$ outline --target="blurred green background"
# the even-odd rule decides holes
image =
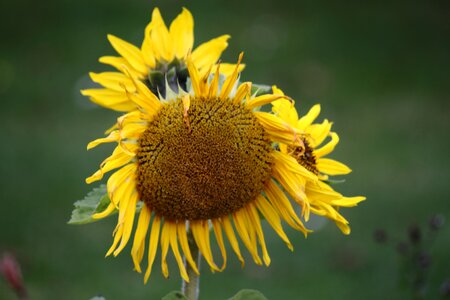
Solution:
[[[246,69],[241,78],[256,82],[277,84],[296,100],[303,113],[315,103],[322,103],[322,117],[334,121],[334,127],[341,137],[341,142],[333,157],[349,164],[354,171],[337,189],[347,195],[366,195],[368,200],[356,208],[342,211],[352,224],[352,234],[344,237],[334,225],[317,220],[310,224],[318,230],[305,240],[300,234],[287,229],[296,250],[292,254],[269,229],[266,233],[273,264],[268,268],[255,266],[249,259],[243,270],[233,255],[224,273],[212,274],[204,266],[201,281],[201,299],[226,299],[242,288],[258,288],[270,299],[401,299],[409,299],[407,292],[398,289],[398,256],[394,248],[397,241],[406,240],[407,227],[416,222],[424,227],[435,212],[450,218],[449,186],[450,174],[449,140],[450,118],[450,2],[446,1],[239,1],[233,0],[175,1],[88,1],[50,0],[44,1],[12,0],[0,2],[0,28],[1,34],[0,63],[1,133],[4,139],[0,148],[1,170],[0,250],[14,253],[20,262],[31,299],[87,299],[100,293],[108,299],[158,299],[181,284],[177,268],[171,263],[171,278],[163,280],[157,260],[149,285],[142,285],[142,276],[133,271],[128,247],[118,258],[103,258],[112,240],[113,219],[84,226],[66,226],[74,201],[83,197],[91,188],[83,182],[113,148],[105,146],[86,153],[86,144],[101,135],[118,114],[94,106],[78,92],[89,85],[88,72],[110,70],[97,62],[98,56],[115,54],[105,38],[108,32],[139,45],[154,6],[159,6],[168,23],[186,6],[194,14],[196,44],[225,33],[233,35],[223,60],[234,61],[241,50],[245,51]],[[440,284],[450,276],[450,231],[448,223],[438,234],[432,247],[428,248],[432,258],[429,274],[429,299],[437,299]],[[391,245],[379,245],[373,241],[373,231],[379,228],[387,229]],[[0,281],[0,299],[15,299],[5,282]]]

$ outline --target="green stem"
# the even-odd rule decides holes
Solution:
[[[190,300],[198,300],[199,294],[199,286],[200,278],[194,270],[186,260],[186,258],[184,258],[185,267],[189,278],[189,283],[182,279],[182,293]],[[188,232],[188,237],[189,245],[192,256],[194,259],[198,270],[200,270],[201,255],[197,245],[194,240],[194,239],[190,230]]]

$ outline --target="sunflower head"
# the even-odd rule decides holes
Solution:
[[[273,102],[272,110],[279,117],[304,134],[300,137],[301,145],[280,144],[280,151],[289,155],[296,160],[298,164],[317,176],[318,180],[314,182],[305,182],[305,196],[310,204],[310,209],[306,211],[305,216],[307,221],[310,211],[316,214],[332,219],[345,235],[350,233],[350,228],[346,219],[338,212],[340,207],[351,207],[366,199],[362,196],[352,197],[346,197],[334,190],[329,184],[331,181],[329,176],[343,175],[350,173],[351,169],[341,162],[325,157],[332,153],[339,141],[339,136],[331,130],[333,124],[326,119],[321,123],[314,123],[320,112],[321,108],[318,104],[312,107],[306,115],[299,117],[296,109],[290,103],[282,99]],[[274,93],[279,94],[283,94],[283,92],[274,86]]]
[[[101,59],[119,67],[120,73],[91,74],[92,79],[103,85],[105,89],[82,91],[95,102],[108,108],[125,112],[105,136],[88,144],[89,149],[103,143],[117,143],[113,153],[101,163],[99,170],[85,180],[89,183],[100,180],[108,172],[113,171],[107,182],[107,192],[111,202],[105,210],[94,215],[98,220],[118,211],[113,243],[107,254],[119,255],[133,235],[133,227],[136,223],[131,253],[136,271],[141,272],[141,263],[147,248],[147,266],[144,281],[150,277],[156,254],[160,249],[162,272],[166,278],[169,273],[166,259],[169,249],[174,253],[182,278],[189,281],[183,257],[195,272],[199,271],[193,259],[188,241],[188,233],[213,272],[225,269],[228,257],[225,245],[226,239],[239,260],[245,263],[240,250],[243,243],[256,264],[271,264],[261,223],[263,217],[292,251],[293,247],[283,229],[282,222],[306,235],[309,231],[303,223],[313,213],[333,219],[346,234],[349,223],[337,212],[340,206],[355,206],[363,197],[346,198],[326,185],[327,176],[350,171],[343,164],[322,158],[334,149],[337,136],[329,131],[331,123],[313,124],[317,108],[299,120],[292,100],[275,87],[272,93],[261,95],[252,94],[252,82],[238,82],[239,74],[242,69],[242,53],[236,65],[216,64],[220,54],[226,46],[227,35],[201,45],[191,53],[193,24],[191,14],[185,8],[168,29],[156,8],[151,23],[146,27],[144,42],[140,49],[112,36],[108,36],[112,44],[122,57]],[[215,236],[222,258],[222,267],[216,264],[211,248],[211,233]],[[261,106],[273,103],[273,112],[262,112]],[[332,140],[323,147],[317,148],[328,135]],[[140,215],[135,223],[136,212]]]

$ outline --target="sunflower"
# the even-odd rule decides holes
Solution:
[[[281,153],[290,155],[294,159],[311,173],[316,175],[319,180],[312,181],[305,178],[299,178],[300,185],[304,186],[302,198],[309,204],[309,208],[302,211],[306,221],[308,221],[310,212],[333,220],[339,228],[344,234],[350,234],[350,228],[346,219],[338,212],[340,207],[353,207],[366,198],[361,196],[351,197],[346,197],[336,191],[328,184],[329,180],[329,175],[344,175],[350,173],[351,169],[341,162],[325,157],[333,151],[339,141],[339,137],[336,133],[331,131],[332,123],[326,119],[321,123],[313,123],[320,113],[321,108],[319,104],[314,105],[307,114],[299,118],[295,106],[290,102],[285,99],[278,99],[272,103],[272,110],[276,115],[298,131],[303,133],[300,137],[301,141],[301,145],[295,145],[287,143],[280,143],[279,148]],[[274,94],[285,95],[282,91],[276,87],[273,87]]]
[[[115,170],[107,181],[107,190],[111,204],[103,211],[93,216],[98,219],[103,218],[118,210],[118,222],[114,232],[114,241],[106,255],[118,255],[128,243],[132,235],[137,207],[141,207],[134,234],[131,253],[136,272],[141,272],[141,265],[148,239],[148,263],[144,278],[145,283],[150,276],[156,253],[161,249],[162,273],[166,278],[169,274],[166,259],[170,247],[176,260],[183,280],[189,280],[183,260],[183,255],[194,272],[198,273],[188,242],[188,234],[193,236],[193,241],[213,271],[222,271],[227,264],[226,239],[239,260],[244,264],[238,239],[242,242],[256,264],[270,265],[270,261],[261,224],[261,215],[292,251],[292,245],[282,228],[282,221],[307,236],[308,231],[293,206],[300,205],[304,211],[310,209],[300,184],[305,180],[309,182],[318,182],[318,177],[288,153],[273,146],[277,143],[300,147],[304,144],[299,138],[303,133],[272,113],[259,111],[261,106],[280,99],[290,99],[282,94],[251,95],[251,82],[239,83],[238,78],[242,53],[233,72],[224,79],[219,73],[221,65],[215,66],[215,73],[207,72],[202,75],[190,55],[186,60],[189,77],[187,91],[180,90],[173,98],[157,96],[143,83],[129,74],[129,79],[135,86],[135,90],[126,92],[128,99],[134,104],[127,113],[118,118],[116,127],[106,137],[95,140],[88,145],[88,150],[102,143],[118,143],[112,155],[103,161],[98,171],[86,179],[87,184],[102,179],[105,173]],[[222,256],[222,265],[218,266],[214,260],[210,241],[213,232]],[[290,202],[288,195],[296,202]],[[167,95],[175,95],[173,90]]]
[[[91,79],[105,88],[82,90],[83,95],[88,96],[97,104],[118,111],[126,112],[137,108],[136,104],[129,100],[125,90],[135,92],[132,79],[145,83],[154,94],[166,97],[166,82],[176,93],[180,89],[186,90],[187,72],[185,58],[188,52],[192,51],[192,58],[200,74],[206,73],[212,66],[216,64],[219,58],[228,45],[227,41],[231,36],[223,35],[202,44],[193,50],[194,38],[193,30],[194,24],[193,18],[190,12],[184,8],[171,24],[168,29],[157,7],[152,12],[152,19],[145,29],[145,34],[141,49],[113,35],[108,35],[108,40],[120,56],[104,56],[99,59],[100,62],[116,68],[119,72],[90,73]],[[234,69],[234,65],[221,63],[221,74],[229,75]]]

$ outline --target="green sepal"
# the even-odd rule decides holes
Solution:
[[[256,290],[250,289],[244,289],[240,291],[235,295],[231,298],[228,299],[230,300],[268,300],[262,293]]]
[[[70,219],[67,224],[85,224],[97,221],[97,219],[93,219],[92,215],[103,211],[109,206],[110,200],[106,189],[106,185],[103,184],[89,192],[82,200],[79,200],[74,203],[74,208]]]
[[[161,299],[162,300],[188,300],[188,299],[182,292],[178,291],[172,291]]]
[[[256,84],[252,84],[251,91],[251,95],[256,96],[254,97],[258,96],[272,93],[272,87],[268,85]]]
[[[347,180],[343,179],[338,180],[336,179],[326,179],[328,180],[324,180],[323,182],[328,184],[330,185],[334,185],[343,183]]]

